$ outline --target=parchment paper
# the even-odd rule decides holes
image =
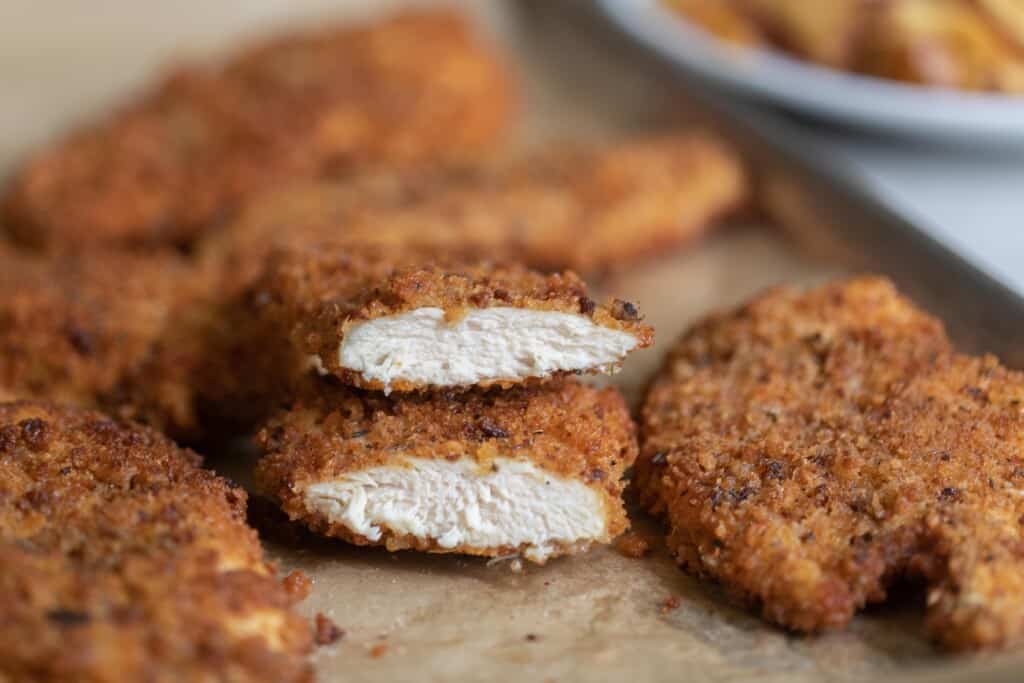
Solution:
[[[647,559],[630,559],[607,547],[515,573],[505,564],[490,565],[482,560],[354,548],[335,541],[300,545],[268,541],[268,551],[284,571],[300,568],[314,580],[313,594],[300,608],[306,614],[325,613],[347,632],[343,641],[319,649],[313,657],[319,680],[689,681],[1020,680],[1018,661],[957,659],[936,653],[922,636],[922,596],[915,591],[857,618],[846,632],[815,638],[791,637],[731,603],[717,587],[687,577],[672,564],[659,541]],[[0,4],[0,90],[5,98],[0,113],[0,153],[7,164],[22,151],[124,93],[170,57],[220,50],[243,34],[289,21],[383,11],[395,3],[262,0],[189,1],[163,4],[110,0],[94,3],[36,3],[31,0],[7,0]],[[589,43],[562,2],[474,3],[462,2],[517,60],[527,76],[525,141],[537,144],[555,135],[606,136],[642,128],[651,121],[686,117],[686,103],[667,81],[637,72],[616,45]],[[656,348],[635,355],[615,380],[634,404],[663,352],[694,318],[716,307],[733,304],[764,286],[784,281],[815,282],[836,271],[811,261],[767,225],[749,225],[727,228],[696,247],[611,277],[603,288],[638,302],[658,331]],[[247,463],[211,453],[213,464],[243,474]],[[635,513],[635,529],[658,539],[657,525]]]

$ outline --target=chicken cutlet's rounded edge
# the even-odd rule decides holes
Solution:
[[[185,678],[243,673],[251,680],[310,680],[310,671],[304,655],[311,645],[308,623],[290,611],[294,599],[278,581],[263,558],[256,533],[245,524],[246,494],[239,487],[199,467],[199,457],[146,427],[119,422],[98,413],[35,401],[0,403],[0,592],[6,615],[0,627],[0,671],[34,680],[74,680],[108,681],[164,675]]]

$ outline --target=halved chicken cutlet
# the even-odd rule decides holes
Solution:
[[[615,389],[598,389],[567,379],[537,388],[406,395],[399,399],[339,385],[334,378],[314,379],[306,395],[267,424],[257,437],[266,455],[256,467],[257,486],[280,504],[291,519],[300,520],[316,532],[361,545],[382,545],[391,550],[407,549],[498,557],[518,556],[542,564],[552,557],[579,552],[596,543],[608,543],[629,526],[622,503],[623,473],[636,456],[635,428],[622,399]]]
[[[803,292],[787,288],[771,290],[734,311],[711,316],[684,335],[653,384],[643,409],[636,485],[645,504],[669,523],[669,546],[685,569],[720,580],[737,595],[759,606],[765,618],[795,630],[810,632],[844,626],[863,605],[884,600],[891,584],[904,577],[923,579],[928,589],[928,628],[933,637],[952,649],[1004,648],[1024,640],[1024,546],[1020,521],[1024,518],[1024,375],[1002,368],[994,358],[970,358],[954,352],[939,322],[913,306],[882,278],[859,278]]]
[[[174,73],[138,101],[31,157],[14,178],[0,204],[0,224],[21,243],[48,249],[112,242],[136,246],[186,244],[229,218],[248,197],[272,189],[286,179],[345,173],[370,166],[395,167],[476,158],[500,141],[516,112],[514,79],[490,48],[479,41],[468,21],[448,10],[411,11],[365,25],[342,25],[276,37],[241,51],[221,67],[186,67]]]
[[[332,373],[350,385],[389,392],[495,385],[508,386],[532,380],[543,380],[567,373],[614,372],[628,353],[653,343],[653,329],[643,323],[636,305],[618,299],[601,305],[590,298],[584,282],[571,271],[547,276],[514,264],[502,264],[422,251],[397,251],[385,248],[361,248],[320,244],[312,247],[278,251],[269,263],[266,276],[255,289],[270,302],[265,314],[280,317],[279,327],[301,352],[313,358],[322,372]]]
[[[0,679],[23,681],[198,681],[202,680],[309,681],[312,677],[304,656],[312,643],[307,622],[290,611],[294,601],[266,564],[255,532],[245,524],[246,494],[240,488],[199,467],[199,457],[147,428],[115,421],[98,413],[35,402],[0,403],[0,602],[5,606],[0,625]]]

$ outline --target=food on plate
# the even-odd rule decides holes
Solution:
[[[667,0],[667,5],[682,17],[721,39],[744,46],[773,47],[809,61],[834,68],[923,85],[967,90],[1019,94],[1024,93],[1024,5],[1014,0],[833,0],[822,4],[798,0],[725,0],[719,3],[705,3],[688,0]]]
[[[743,169],[734,154],[718,140],[700,132],[659,135],[592,147],[559,147],[538,151],[514,161],[447,168],[412,174],[371,174],[344,182],[309,182],[251,201],[239,219],[200,247],[200,258],[225,274],[224,290],[243,290],[261,273],[267,255],[278,245],[293,246],[327,241],[376,244],[397,249],[426,248],[474,253],[498,260],[516,260],[540,269],[571,269],[587,273],[625,265],[665,248],[692,241],[709,230],[714,219],[745,201],[747,188]]]
[[[602,305],[589,298],[585,283],[572,272],[544,275],[521,266],[380,248],[357,248],[325,244],[279,251],[271,259],[266,277],[255,287],[257,293],[273,303],[265,307],[266,315],[279,317],[279,329],[324,372],[334,374],[347,384],[388,392],[494,385],[506,386],[571,373],[614,372],[628,353],[653,344],[653,328],[642,323],[638,308],[630,302],[615,300]]]
[[[412,11],[362,26],[343,25],[276,37],[241,51],[221,66],[191,67],[176,71],[140,99],[35,155],[17,172],[0,203],[0,225],[22,243],[50,250],[98,243],[184,245],[229,219],[245,199],[272,189],[286,179],[345,173],[370,166],[397,167],[478,158],[500,141],[515,116],[515,80],[490,48],[479,41],[468,22],[449,10]]]
[[[1024,517],[1024,375],[1003,368],[993,357],[970,358],[953,351],[940,323],[904,299],[885,279],[866,277],[828,284],[803,293],[787,287],[768,291],[735,310],[709,316],[681,339],[653,384],[643,409],[636,483],[645,504],[669,523],[668,547],[687,570],[719,580],[736,595],[758,606],[765,618],[797,631],[810,632],[842,627],[865,605],[885,600],[888,589],[901,578],[921,579],[927,586],[927,623],[930,634],[950,649],[996,649],[1024,641],[1024,539],[1020,522]]]
[[[1024,94],[1024,49],[1011,41],[1008,23],[1005,33],[994,15],[988,16],[976,3],[927,0],[903,0],[881,10],[872,32],[871,42],[864,49],[864,71],[905,81],[969,90]]]
[[[206,325],[208,280],[179,254],[166,252],[138,254],[115,250],[95,250],[84,256],[68,253],[45,258],[0,244],[0,396],[43,399],[100,409],[144,421],[180,437],[194,436],[199,427],[193,399],[193,371],[205,351],[202,331]]]
[[[255,532],[245,524],[246,494],[239,487],[199,467],[199,457],[146,427],[116,421],[98,413],[29,401],[0,404],[0,599],[5,613],[0,623],[0,679],[15,681],[230,680],[263,681],[309,681],[312,677],[304,656],[312,642],[308,623],[290,610],[294,601],[265,562]]]
[[[280,504],[291,519],[300,520],[316,532],[360,545],[505,558],[521,557],[540,564],[555,556],[580,552],[594,543],[608,543],[629,526],[622,503],[623,473],[636,456],[635,427],[617,390],[594,388],[566,378],[538,387],[517,387],[505,390],[403,395],[399,398],[342,386],[332,377],[311,379],[312,387],[293,407],[272,419],[257,437],[265,455],[256,468],[257,487]]]

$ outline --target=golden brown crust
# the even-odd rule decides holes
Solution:
[[[241,52],[221,68],[188,68],[173,74],[142,99],[31,159],[13,181],[0,210],[0,221],[21,242],[50,249],[105,241],[137,245],[186,243],[230,216],[245,198],[274,186],[284,179],[342,173],[367,166],[402,166],[470,158],[490,148],[505,132],[515,109],[512,77],[489,49],[478,42],[467,22],[451,11],[424,9],[363,26],[346,26],[280,37]]]
[[[521,262],[542,269],[571,269],[586,273],[624,265],[665,248],[694,240],[709,229],[712,220],[745,200],[746,181],[736,156],[719,140],[699,132],[662,135],[589,148],[565,147],[542,151],[510,163],[445,169],[412,175],[374,174],[344,183],[309,183],[281,191],[248,205],[240,218],[201,247],[202,258],[225,273],[225,289],[244,290],[262,270],[266,256],[279,244],[295,245],[334,241],[405,249],[425,248]]]
[[[1015,0],[832,0],[826,3],[809,3],[804,0],[729,0],[710,10],[703,3],[684,0],[668,0],[667,4],[684,17],[721,38],[743,45],[772,46],[819,64],[894,80],[965,90],[1018,94],[1024,92],[1024,11]]]
[[[605,503],[610,538],[616,536],[629,526],[622,503],[623,473],[636,457],[635,427],[620,395],[615,389],[597,389],[566,378],[541,387],[518,387],[507,390],[409,395],[398,399],[342,386],[332,379],[312,380],[307,393],[289,410],[278,415],[263,428],[256,439],[266,454],[256,468],[257,487],[278,502],[291,519],[300,520],[318,533],[365,545],[373,542],[306,508],[301,491],[308,484],[335,479],[341,474],[389,464],[406,457],[451,460],[469,458],[483,465],[498,457],[525,460],[555,476],[580,481],[599,494]],[[435,540],[388,534],[379,543],[394,549],[403,548],[493,556],[512,555],[518,548],[439,547]],[[584,547],[562,546],[554,554],[573,552]]]
[[[920,576],[929,584],[929,631],[948,648],[1003,648],[1024,639],[1024,557],[1020,523],[1024,502],[1020,492],[1024,446],[1024,376],[1002,369],[993,358],[975,359],[954,354],[939,322],[914,308],[883,279],[865,278],[836,283],[803,294],[785,288],[768,292],[734,312],[712,316],[684,336],[648,395],[642,418],[642,452],[637,465],[637,486],[647,505],[670,522],[669,546],[687,569],[719,579],[739,595],[760,604],[764,617],[802,632],[841,627],[865,604],[885,599],[887,586],[903,576]]]
[[[181,436],[194,436],[199,428],[192,399],[191,370],[204,352],[202,339],[208,281],[179,255],[171,253],[134,254],[111,250],[95,250],[86,257],[70,254],[42,258],[0,245],[0,385],[7,397],[42,398],[87,407],[94,407],[143,421]]]
[[[469,310],[500,306],[580,315],[603,327],[628,333],[637,339],[637,348],[646,348],[653,343],[653,328],[642,323],[639,311],[632,303],[616,300],[600,305],[588,297],[587,287],[574,272],[544,275],[518,265],[471,260],[420,250],[405,251],[326,244],[280,250],[270,258],[266,276],[255,287],[256,296],[273,302],[266,307],[266,315],[278,317],[278,328],[286,333],[303,353],[318,356],[324,369],[352,385],[367,389],[383,389],[383,384],[339,365],[338,348],[350,328],[362,322],[427,307],[443,309],[447,319],[458,320]],[[431,388],[401,379],[388,385],[392,391],[410,391]],[[500,383],[509,386],[529,378],[505,378]],[[581,371],[598,372],[604,368],[580,368]]]
[[[264,562],[255,532],[245,525],[245,492],[198,466],[199,458],[149,429],[116,422],[100,414],[34,402],[0,404],[0,598],[5,610],[0,625],[0,677],[37,681],[205,680],[302,681],[311,677],[303,657],[311,642],[307,623],[289,611],[292,600]]]

